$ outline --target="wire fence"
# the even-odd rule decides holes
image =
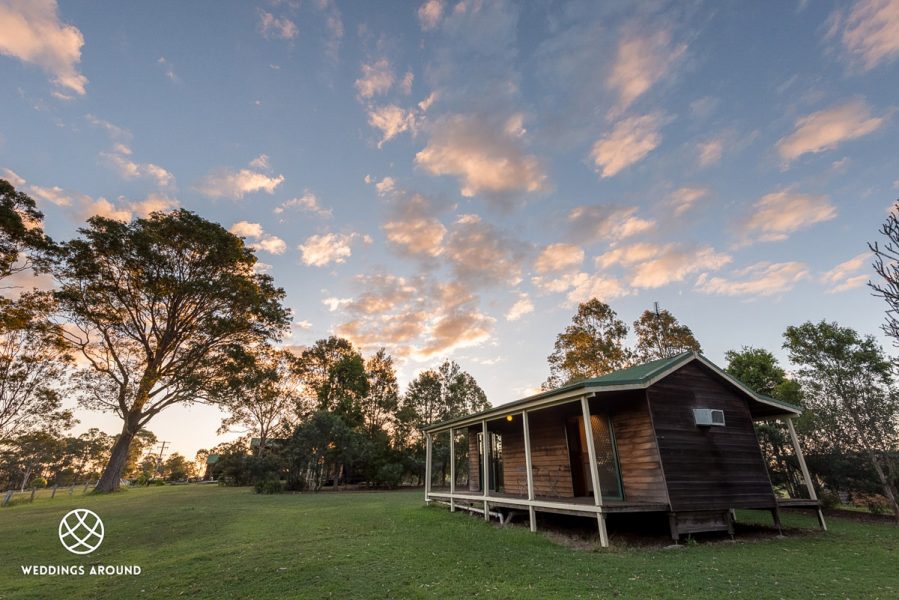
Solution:
[[[0,509],[19,504],[32,503],[37,499],[42,500],[52,500],[58,497],[72,496],[76,494],[84,495],[96,487],[97,482],[89,482],[72,484],[65,486],[53,486],[42,488],[33,488],[24,490],[16,489],[10,489],[2,493],[2,497],[0,497]]]

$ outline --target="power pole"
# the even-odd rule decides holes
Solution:
[[[161,441],[161,447],[157,459],[157,466],[156,470],[159,475],[162,471],[162,460],[164,453],[165,447],[170,443],[166,441]]]

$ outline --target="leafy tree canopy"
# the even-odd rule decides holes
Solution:
[[[284,291],[275,287],[270,276],[255,271],[255,256],[239,237],[183,208],[127,223],[97,216],[90,219],[78,238],[61,246],[53,269],[62,286],[54,295],[71,326],[66,328],[67,339],[89,364],[79,380],[80,401],[86,406],[116,412],[125,422],[97,490],[108,491],[117,488],[132,437],[152,418],[171,404],[201,401],[220,402],[217,385],[234,350],[278,338],[289,323],[289,311],[282,306]]]

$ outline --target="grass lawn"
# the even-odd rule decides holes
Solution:
[[[815,520],[804,515],[785,515],[788,527],[808,527],[810,532],[788,531],[786,539],[776,539],[774,533],[738,538],[736,543],[705,540],[678,549],[618,547],[597,551],[568,548],[519,526],[503,528],[464,513],[450,514],[445,508],[424,508],[421,492],[354,493],[259,496],[250,490],[193,485],[132,490],[108,496],[60,496],[0,510],[0,599],[27,598],[431,598],[679,598],[899,598],[899,527],[831,519],[829,533],[814,532]],[[74,507],[92,508],[104,521],[107,535],[99,550],[82,558],[68,553],[57,540],[59,518]],[[141,565],[140,576],[22,576],[21,565]],[[769,516],[739,513],[740,523],[753,519],[769,523]]]

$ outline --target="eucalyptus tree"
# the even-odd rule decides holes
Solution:
[[[666,309],[660,310],[647,310],[643,312],[638,320],[633,323],[636,340],[635,353],[638,359],[643,362],[655,359],[668,358],[687,351],[701,352],[701,346],[689,327],[679,322],[677,318]]]
[[[364,359],[357,349],[346,339],[333,336],[318,341],[301,353],[299,361],[299,374],[305,389],[306,396],[314,402],[316,410],[324,410],[333,412],[341,417],[348,426],[355,427],[363,424],[364,418],[362,403],[369,390],[369,382],[365,369]],[[301,413],[308,407],[302,407]]]
[[[362,398],[362,408],[364,419],[364,424],[369,437],[374,437],[378,431],[393,427],[399,405],[399,386],[397,380],[396,369],[392,357],[382,348],[365,361],[365,370],[368,380],[368,393]]]
[[[895,516],[899,520],[899,507],[894,481],[895,466],[890,453],[899,443],[899,399],[894,388],[891,363],[872,336],[861,336],[853,329],[822,321],[787,327],[784,336],[784,345],[796,369],[796,378],[802,387],[805,404],[814,414],[812,434],[846,453],[857,452],[867,457],[876,474],[884,495],[890,503]]]
[[[59,328],[49,321],[54,308],[51,296],[45,292],[32,291],[23,293],[9,284],[12,275],[29,271],[39,272],[47,268],[47,257],[54,244],[42,231],[43,215],[37,210],[35,201],[26,194],[18,191],[6,180],[0,179],[0,440],[31,431],[65,428],[71,423],[71,412],[61,410],[61,391],[56,384],[63,378],[69,359]]]
[[[118,489],[133,438],[152,418],[170,406],[198,402],[222,403],[221,383],[235,349],[250,347],[279,337],[289,324],[289,312],[282,304],[285,295],[267,274],[256,271],[256,257],[239,237],[185,209],[155,214],[128,223],[98,216],[92,217],[76,239],[59,247],[53,271],[61,286],[54,294],[66,322],[65,337],[87,365],[77,380],[80,403],[90,408],[115,412],[122,420],[122,427],[97,487],[98,492]]]
[[[572,322],[556,339],[553,353],[549,355],[550,377],[543,385],[543,389],[550,389],[574,381],[597,377],[628,366],[634,361],[634,353],[625,345],[628,328],[609,305],[594,298],[587,302],[579,304],[576,314],[572,317]]]
[[[0,280],[13,274],[33,268],[41,269],[44,265],[45,253],[52,248],[53,243],[44,233],[42,227],[43,214],[37,210],[35,201],[25,193],[18,191],[6,179],[0,179]]]
[[[235,355],[224,383],[227,387],[222,394],[230,397],[225,404],[228,414],[223,420],[218,432],[220,434],[237,429],[250,432],[260,440],[256,456],[261,457],[265,454],[272,435],[279,432],[286,437],[296,423],[295,408],[300,401],[300,369],[298,357],[286,349],[277,349],[267,344],[263,344],[256,347],[240,351]]]

